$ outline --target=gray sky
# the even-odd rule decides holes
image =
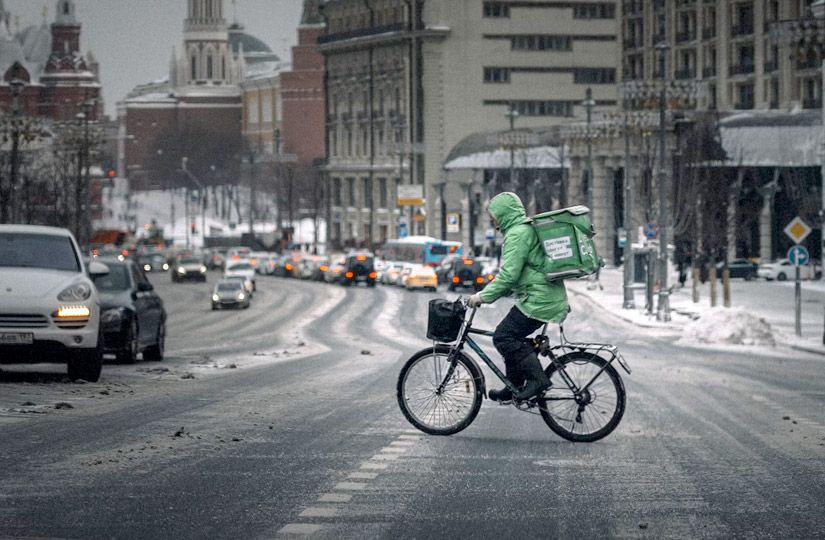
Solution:
[[[183,37],[183,24],[186,14],[186,0],[75,0],[78,20],[82,24],[81,37],[81,50],[84,54],[91,49],[100,64],[101,80],[107,115],[115,116],[116,102],[122,99],[136,85],[167,77],[172,47],[180,51]],[[263,40],[282,60],[291,61],[290,47],[297,43],[297,27],[302,11],[302,0],[236,0],[237,21],[245,26],[245,32]],[[6,10],[11,12],[14,30],[15,15],[19,17],[20,28],[41,23],[44,6],[48,9],[47,23],[53,22],[57,0],[3,0]],[[224,0],[226,17],[230,24],[233,20],[232,0]]]

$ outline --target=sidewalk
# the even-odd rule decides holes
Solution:
[[[700,302],[694,304],[690,279],[682,289],[677,283],[670,297],[671,321],[665,322],[657,321],[655,311],[652,315],[645,312],[644,288],[634,290],[635,309],[624,309],[622,268],[604,268],[600,274],[600,288],[595,281],[579,280],[566,281],[568,293],[585,297],[625,321],[644,328],[658,329],[681,334],[695,321],[709,317],[724,320],[725,313],[734,318],[741,313],[755,316],[770,324],[772,334],[778,346],[785,346],[797,350],[825,355],[825,346],[823,342],[823,311],[825,304],[825,282],[803,282],[803,296],[802,337],[796,337],[794,330],[795,321],[793,307],[794,282],[745,282],[741,279],[732,281],[732,308],[726,312],[722,304],[722,289],[720,280],[717,295],[717,307],[710,307],[708,282],[700,286]],[[658,295],[654,295],[654,307],[658,302]]]

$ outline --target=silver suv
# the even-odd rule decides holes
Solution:
[[[97,291],[87,273],[76,241],[68,230],[60,228],[24,225],[0,225],[0,363],[44,363],[67,362],[69,378],[97,381],[101,373],[102,357],[98,342],[100,307]],[[99,275],[108,273],[109,268],[98,262],[90,262],[89,273]]]

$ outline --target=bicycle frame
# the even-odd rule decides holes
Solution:
[[[562,379],[575,396],[586,391],[613,361],[617,360],[621,367],[630,375],[631,370],[616,346],[602,343],[569,342],[564,335],[563,321],[560,325],[560,344],[550,347],[546,333],[547,323],[538,338],[539,342],[537,353],[547,355],[556,368]],[[494,335],[493,331],[472,328],[472,322],[478,308],[474,308],[469,318],[465,320],[459,333],[461,337],[452,345],[448,358],[450,365],[445,376],[437,390],[442,391],[446,383],[452,375],[456,364],[455,353],[462,350],[465,343],[472,349],[493,372],[512,392],[517,393],[518,389],[501,371],[470,335],[475,334],[490,337]],[[606,362],[602,368],[585,384],[580,389],[575,383],[567,374],[563,365],[557,361],[559,357],[576,351],[585,352],[603,358]],[[548,400],[566,400],[572,398],[566,397],[544,397]],[[556,351],[564,351],[560,356],[555,355]],[[605,358],[602,353],[608,353],[611,357]]]

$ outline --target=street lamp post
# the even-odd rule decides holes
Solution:
[[[595,105],[595,102],[592,97],[592,90],[589,86],[586,90],[586,96],[581,105],[585,107],[586,113],[586,143],[587,147],[586,160],[587,194],[587,205],[591,213],[591,221],[593,221],[593,197],[594,193],[593,188],[592,147],[592,110]]]
[[[664,42],[656,43],[654,48],[661,56],[662,81],[659,96],[659,158],[658,162],[659,170],[658,174],[659,208],[659,259],[660,277],[659,298],[657,312],[657,320],[666,322],[671,320],[669,301],[668,278],[668,228],[670,216],[668,209],[669,179],[666,164],[666,140],[665,135],[667,99],[667,55],[669,51],[669,45]]]
[[[10,221],[15,222],[15,203],[14,198],[19,166],[20,121],[20,96],[26,83],[22,79],[14,78],[9,83],[12,94],[12,146],[10,158],[10,183],[8,195],[8,204],[4,200],[2,204],[7,205],[8,217]]]
[[[184,156],[181,161],[182,172],[198,187],[199,193],[199,200],[201,207],[201,226],[202,248],[206,248],[205,223],[206,206],[205,201],[205,187],[201,181],[187,168],[188,158]],[[188,222],[189,219],[187,214],[187,221],[186,226],[188,232],[190,225]],[[187,232],[187,248],[188,246],[188,239],[189,237]],[[188,194],[187,196],[187,210],[188,208]]]
[[[632,285],[634,270],[634,257],[632,249],[632,207],[634,190],[631,167],[629,123],[627,107],[627,99],[624,99],[623,129],[624,143],[624,165],[623,178],[624,198],[623,226],[625,230],[624,262],[623,269],[623,309],[635,309],[635,300]]]
[[[515,191],[516,189],[514,161],[515,141],[513,137],[509,144],[510,151],[509,172],[509,187],[508,191]],[[509,127],[511,135],[514,131],[514,126],[515,120],[519,115],[514,104],[511,103],[505,115],[509,120]]]

